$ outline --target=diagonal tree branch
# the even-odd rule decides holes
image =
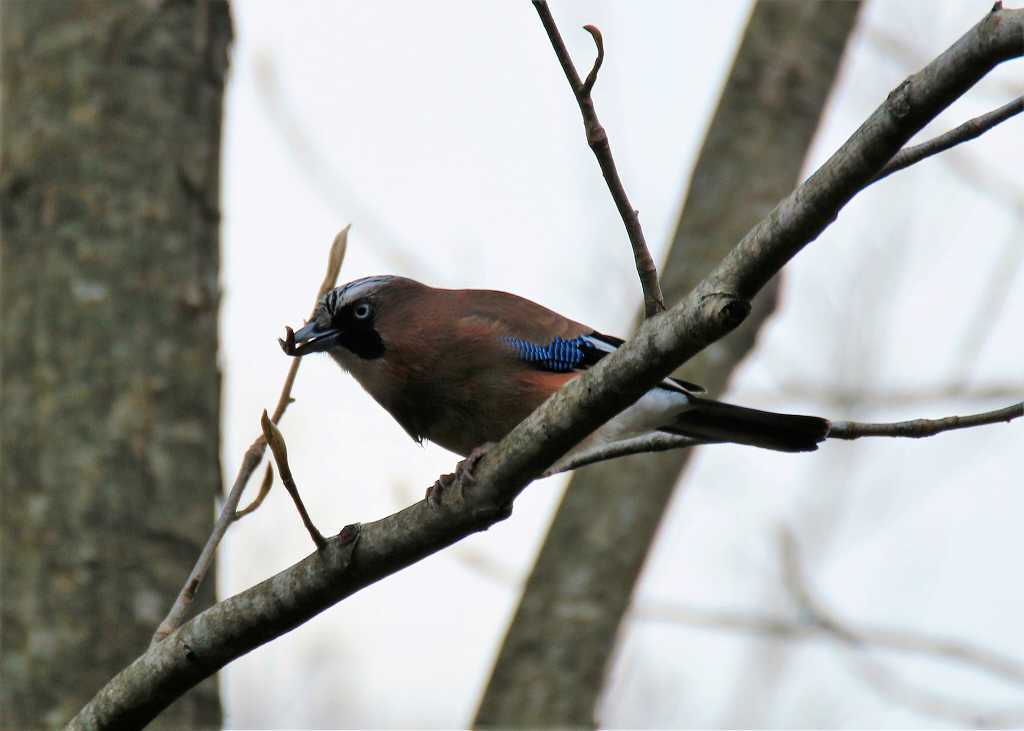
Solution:
[[[599,29],[592,25],[583,26],[594,40],[597,50],[596,60],[585,81],[581,81],[545,0],[534,0],[534,5],[580,108],[584,123],[587,141],[597,160],[623,222],[632,247],[636,266],[643,290],[646,316],[650,317],[666,309],[664,299],[658,279],[657,270],[646,243],[637,211],[632,207],[619,176],[611,151],[607,135],[597,116],[591,94],[604,58],[603,38]]]
[[[474,482],[446,491],[437,506],[422,501],[379,521],[348,529],[328,540],[325,548],[255,587],[225,600],[192,619],[164,641],[154,645],[104,687],[70,723],[70,728],[132,728],[146,723],[183,692],[235,658],[289,630],[355,592],[510,515],[508,507],[529,482],[593,430],[640,397],[681,363],[741,323],[749,309],[749,299],[837,216],[845,205],[916,132],[999,63],[1024,54],[1024,11],[996,9],[916,75],[904,81],[831,158],[757,226],[688,297],[664,313],[645,320],[634,337],[579,378],[568,383],[483,456],[474,470]]]

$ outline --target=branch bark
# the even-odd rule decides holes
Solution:
[[[379,521],[343,531],[318,552],[264,582],[200,614],[112,679],[69,725],[73,728],[133,728],[151,719],[174,698],[233,659],[291,629],[349,595],[509,515],[508,508],[521,491],[561,455],[700,350],[735,328],[749,312],[749,299],[797,253],[821,233],[849,201],[913,135],[999,63],[1024,54],[1024,10],[994,10],[928,66],[902,84],[822,167],[751,231],[697,288],[679,304],[643,323],[630,341],[559,391],[482,457],[474,471],[474,481],[446,491],[436,508],[422,501]]]

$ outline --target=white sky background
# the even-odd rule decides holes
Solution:
[[[342,279],[396,272],[439,286],[497,288],[519,293],[604,331],[624,333],[642,301],[627,238],[585,139],[577,106],[529,2],[235,3],[236,32],[225,132],[223,364],[225,368],[224,472],[232,479],[264,407],[272,407],[289,363],[275,339],[308,314],[332,238],[343,223],[354,223]],[[1021,513],[1022,426],[1018,423],[910,441],[829,442],[813,455],[784,455],[728,445],[703,448],[668,516],[634,602],[640,612],[656,603],[797,615],[781,581],[776,532],[787,524],[801,543],[810,584],[837,613],[857,623],[932,632],[1024,658]],[[784,384],[878,390],[1022,382],[1024,277],[1021,273],[1022,123],[1018,118],[957,152],[905,171],[862,194],[788,267],[781,308],[728,395],[733,401],[836,418],[898,419],[985,410],[1011,402],[961,399],[889,406],[865,398],[839,405],[817,393],[800,399],[778,394]],[[554,478],[528,487],[511,519],[348,599],[304,626],[235,662],[221,674],[229,727],[457,727],[469,724],[526,574],[566,481]],[[1014,710],[1024,723],[1024,687],[942,661],[895,653],[857,653],[830,641],[784,642],[678,623],[633,619],[624,629],[601,711],[604,726],[935,726],[952,720],[911,707],[903,681],[969,712]],[[591,40],[578,26],[593,22],[604,31],[607,55],[594,96],[620,171],[657,260],[664,256],[698,147],[749,11],[748,3],[559,2],[552,9],[582,73],[594,58]],[[313,518],[326,533],[384,516],[417,499],[458,458],[436,446],[419,447],[346,375],[324,356],[304,362],[283,427],[296,477]],[[869,3],[846,57],[840,83],[810,158],[812,167],[824,160],[904,77],[945,48],[983,15],[990,2]],[[231,530],[220,566],[220,593],[238,592],[306,556],[312,545],[279,484],[261,509]],[[925,132],[928,137],[1024,93],[1020,63],[1003,66]],[[982,319],[987,337],[975,358],[966,338],[983,306],[1007,290],[1005,301]],[[873,685],[864,678],[877,661],[897,677]],[[878,41],[883,31],[907,49]]]

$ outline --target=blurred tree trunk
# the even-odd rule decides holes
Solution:
[[[659,523],[692,450],[635,456],[585,468],[574,475],[530,576],[475,718],[477,727],[589,727],[595,725],[595,712],[619,627]],[[686,295],[745,233],[795,187],[860,7],[858,2],[758,2],[753,11],[701,151],[661,281],[668,303]],[[734,369],[754,347],[758,330],[777,305],[778,280],[761,292],[744,326],[688,362],[684,377],[705,385],[713,395],[723,392]]]
[[[25,0],[2,3],[2,222],[0,428],[0,528],[2,560],[0,728],[52,727],[68,720],[108,679],[142,652],[191,567],[212,525],[212,500],[220,485],[217,338],[219,255],[219,169],[222,95],[232,28],[227,4],[217,2],[35,2]],[[216,683],[210,680],[173,706],[156,725],[165,728],[217,727],[221,723]],[[213,582],[208,580],[197,604],[210,604]]]

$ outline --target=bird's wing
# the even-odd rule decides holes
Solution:
[[[581,323],[574,321],[536,303],[513,294],[491,290],[449,290],[450,300],[460,313],[459,326],[463,333],[477,339],[485,333],[497,337],[499,346],[536,370],[549,373],[571,373],[586,370],[617,349],[624,341],[618,338],[601,333]],[[661,388],[684,393],[701,393],[706,389],[696,384],[673,378],[667,378],[661,384]]]
[[[512,347],[520,359],[543,371],[558,372],[583,371],[594,365],[610,353],[615,351],[625,341],[596,331],[591,332],[568,339],[556,336],[546,343],[540,343],[513,336],[506,336],[502,339]],[[669,390],[690,393],[702,393],[705,389],[699,385],[672,377],[663,380],[660,386]]]

